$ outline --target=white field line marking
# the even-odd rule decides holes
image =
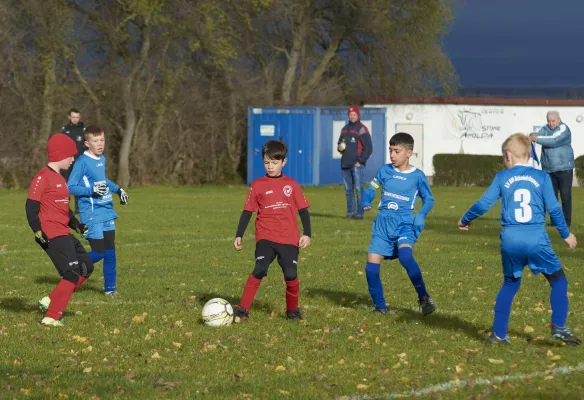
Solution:
[[[421,389],[414,389],[404,392],[392,392],[387,395],[381,396],[342,396],[338,398],[349,400],[384,399],[404,398],[424,396],[448,391],[455,388],[460,388],[492,385],[507,382],[521,381],[527,378],[555,375],[569,375],[576,372],[584,371],[584,363],[580,363],[575,366],[571,366],[559,367],[543,371],[537,371],[530,373],[526,373],[513,375],[497,376],[490,378],[479,378],[471,380],[453,380],[425,387]]]

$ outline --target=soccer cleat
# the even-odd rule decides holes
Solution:
[[[354,215],[352,219],[355,220],[363,220],[364,218],[364,216],[362,215]]]
[[[44,296],[39,302],[39,307],[41,311],[45,313],[48,310],[51,300],[48,296]]]
[[[119,296],[118,292],[114,290],[115,291],[108,291],[104,292],[104,295],[112,297],[116,297]]]
[[[249,315],[248,311],[244,308],[240,306],[238,306],[235,311],[234,314],[234,323],[241,323],[247,321],[249,317]]]
[[[551,328],[552,338],[558,339],[562,341],[568,345],[579,345],[583,342],[572,333],[571,333],[569,329],[565,327],[561,328],[552,323]]]
[[[511,344],[510,340],[508,336],[505,336],[505,338],[501,338],[497,337],[494,333],[491,333],[487,340],[487,344],[510,345],[508,344]]]
[[[427,295],[428,296],[424,296],[419,299],[419,305],[420,309],[424,316],[428,315],[434,312],[436,308],[434,303],[431,297]]]
[[[388,308],[382,308],[376,307],[374,311],[374,313],[379,314],[385,315],[386,314],[390,311],[389,310]]]
[[[288,320],[301,320],[303,319],[299,309],[294,310],[286,311],[286,315]]]
[[[53,326],[60,327],[64,326],[63,322],[59,321],[61,320],[56,320],[52,318],[48,317],[44,317],[41,322],[42,325],[49,326]]]
[[[354,214],[347,214],[346,217],[347,220],[352,220],[354,218]]]

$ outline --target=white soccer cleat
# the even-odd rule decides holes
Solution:
[[[49,326],[53,326],[60,327],[64,326],[63,322],[59,321],[61,320],[56,320],[52,318],[48,317],[44,317],[41,322],[42,325]]]
[[[39,307],[42,312],[47,312],[48,309],[50,304],[51,300],[48,296],[44,296],[39,302]]]

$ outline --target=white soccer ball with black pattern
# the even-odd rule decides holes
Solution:
[[[213,298],[205,303],[202,310],[202,315],[203,321],[206,325],[211,326],[224,326],[232,324],[233,320],[233,307],[227,300],[219,298]]]

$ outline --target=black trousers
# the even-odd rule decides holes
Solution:
[[[53,263],[60,276],[65,279],[77,282],[76,276],[88,277],[93,272],[93,264],[89,256],[82,245],[77,238],[71,235],[60,236],[50,239],[47,245],[40,245],[49,257]]]
[[[572,206],[572,192],[573,174],[573,170],[566,170],[564,171],[560,171],[549,173],[552,182],[555,195],[557,198],[559,193],[561,200],[562,208],[565,219],[569,228],[571,226]]]
[[[261,279],[266,276],[270,265],[276,257],[284,275],[285,281],[291,281],[297,279],[297,262],[299,254],[299,250],[297,246],[286,244],[281,244],[262,239],[257,242],[255,252],[256,262],[254,270],[251,274],[257,279]]]

